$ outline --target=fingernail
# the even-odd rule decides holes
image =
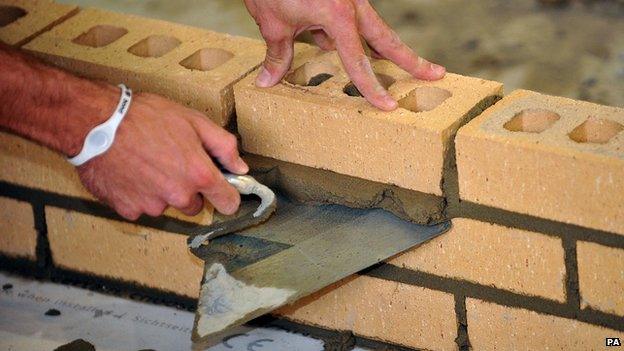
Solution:
[[[249,171],[249,167],[243,159],[239,157],[237,161],[237,166],[239,173],[244,174],[245,174]]]
[[[446,71],[445,67],[436,64],[432,64],[432,71],[435,75],[439,77],[443,77],[445,75]]]
[[[260,71],[256,79],[256,85],[263,88],[268,87],[271,85],[271,81],[272,77],[269,71],[263,66]]]
[[[392,111],[398,108],[398,104],[396,100],[391,97],[390,95],[386,95],[383,100],[384,110],[388,111]]]

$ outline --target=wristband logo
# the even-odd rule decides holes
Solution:
[[[128,94],[128,92],[126,92],[127,97],[124,97],[120,104],[118,111],[118,113],[125,113],[125,109],[126,109],[130,100],[131,94]]]

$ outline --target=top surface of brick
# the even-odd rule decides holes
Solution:
[[[456,139],[460,194],[461,199],[545,218],[618,233],[624,233],[624,109],[539,94],[528,91],[515,91],[459,131]]]
[[[383,112],[370,105],[364,98],[356,96],[359,92],[351,84],[335,52],[324,53],[310,47],[298,51],[291,71],[282,83],[267,89],[255,87],[253,73],[235,86],[238,127],[243,139],[243,148],[247,151],[282,160],[385,183],[394,184],[404,188],[440,195],[444,155],[453,134],[459,126],[472,116],[474,109],[490,97],[502,95],[502,83],[450,74],[440,81],[429,82],[416,80],[389,61],[377,60],[372,63],[379,80],[399,102],[401,108],[391,112]]]
[[[78,7],[73,5],[58,4],[52,1],[46,0],[35,1],[31,0],[0,0],[0,41],[10,45],[19,46],[26,42],[34,36],[66,18],[77,11]]]
[[[265,46],[261,41],[161,21],[94,9],[85,9],[75,16],[38,37],[23,47],[47,61],[84,76],[106,80],[114,84],[124,82],[135,90],[157,93],[199,110],[223,126],[233,110],[233,100],[232,85],[263,62]]]

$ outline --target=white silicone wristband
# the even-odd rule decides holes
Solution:
[[[119,102],[112,116],[105,122],[92,129],[87,135],[83,147],[79,154],[67,160],[74,166],[80,166],[93,158],[104,153],[112,146],[118,126],[127,114],[132,100],[132,91],[123,84],[120,84],[121,94]]]

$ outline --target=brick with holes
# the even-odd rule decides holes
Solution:
[[[245,151],[276,159],[344,174],[429,194],[442,195],[443,164],[456,130],[502,94],[502,83],[450,74],[442,80],[434,82],[417,81],[388,61],[375,61],[374,68],[380,81],[400,103],[402,107],[392,112],[384,112],[376,109],[362,98],[356,88],[352,86],[335,53],[303,50],[296,54],[292,70],[281,84],[268,89],[255,88],[253,73],[235,86],[237,120]]]
[[[624,109],[604,106],[522,90],[514,92],[459,130],[456,140],[460,199],[475,203],[595,229],[624,234],[624,146]]]
[[[94,9],[85,9],[67,21],[36,38],[23,47],[48,62],[87,77],[105,80],[113,84],[124,83],[135,90],[160,94],[205,113],[210,118],[221,125],[227,124],[234,108],[232,85],[259,65],[263,61],[265,47],[262,41],[228,35],[166,22]]]
[[[62,22],[73,15],[78,11],[78,7],[74,5],[61,4],[48,0],[0,0],[0,41],[13,46],[20,46],[27,42],[39,34]]]

